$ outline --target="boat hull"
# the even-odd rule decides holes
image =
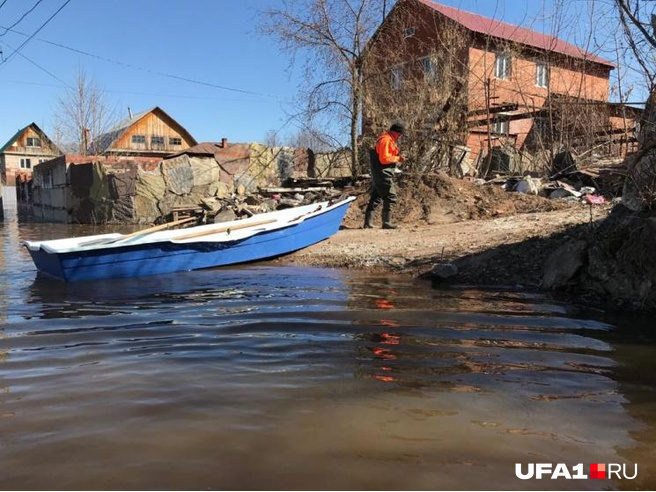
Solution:
[[[109,278],[121,278],[170,273],[243,263],[272,258],[299,250],[326,239],[337,232],[350,203],[346,202],[341,205],[297,224],[278,229],[263,232],[241,240],[218,242],[177,243],[166,241],[138,245],[60,253],[51,253],[41,249],[29,251],[38,270],[46,274],[68,282]]]

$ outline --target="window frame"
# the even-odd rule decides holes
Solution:
[[[172,146],[181,146],[182,144],[182,138],[180,137],[169,137],[169,145]]]
[[[494,78],[501,80],[510,80],[512,76],[512,58],[510,54],[501,52],[497,52],[495,55],[494,70]],[[505,61],[505,63],[500,64],[501,59]]]
[[[535,83],[536,87],[545,88],[549,88],[550,80],[550,72],[548,64],[544,62],[536,62],[535,67],[536,65],[535,78]],[[542,82],[541,78],[545,79],[543,84],[539,83]]]
[[[492,133],[496,135],[509,136],[510,127],[509,123],[510,123],[507,119],[503,118],[498,118],[493,121],[492,129]]]
[[[139,134],[135,134],[131,136],[131,143],[134,144],[145,144],[146,142],[146,136],[144,135]]]
[[[431,84],[434,84],[438,82],[437,62],[435,56],[429,55],[420,58],[422,65],[424,81]]]
[[[395,66],[397,67],[392,67],[391,72],[391,76],[390,85],[392,89],[396,91],[402,89],[404,80],[404,71],[402,66]]]
[[[40,137],[26,137],[26,147],[39,148],[43,147],[42,146]],[[39,142],[36,145],[35,142]]]
[[[160,135],[151,135],[150,137],[150,141],[151,147],[157,146],[162,148],[165,144],[165,140],[166,141],[165,137]]]

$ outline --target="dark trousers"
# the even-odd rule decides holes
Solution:
[[[365,213],[365,226],[372,227],[372,216],[375,209],[383,202],[382,218],[383,226],[391,226],[391,212],[392,204],[396,204],[398,199],[393,179],[395,166],[382,166],[377,162],[372,162],[371,169],[371,173],[372,179],[370,200]]]

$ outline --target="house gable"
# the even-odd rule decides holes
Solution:
[[[182,151],[197,144],[196,140],[192,137],[186,129],[158,106],[150,110],[135,115],[121,122],[108,132],[98,137],[90,146],[92,153],[103,154],[118,154],[133,155],[146,154],[165,155]]]
[[[53,155],[51,156],[61,155],[61,151],[43,131],[34,122],[29,125],[21,129],[8,140],[0,149],[0,153],[10,153],[32,155]]]

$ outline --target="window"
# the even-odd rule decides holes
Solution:
[[[537,87],[547,88],[549,85],[549,70],[547,64],[543,63],[536,63],[536,83],[535,81]]]
[[[416,32],[416,30],[414,27],[411,27],[404,29],[404,38],[406,38],[414,36]]]
[[[509,79],[511,75],[511,59],[509,55],[505,54],[496,54],[494,76],[499,79]]]
[[[425,57],[421,59],[424,75],[424,80],[429,83],[435,83],[437,80],[437,64],[434,58],[430,57]]]
[[[169,140],[169,145],[174,146],[179,146],[183,143],[182,142],[181,138],[177,137],[170,137]]]
[[[151,145],[154,146],[163,146],[165,141],[163,136],[151,136]]]
[[[504,120],[499,119],[494,121],[493,127],[492,129],[493,133],[501,135],[508,135],[509,131],[509,122],[506,120]]]
[[[40,138],[34,137],[28,137],[27,140],[27,147],[41,147],[41,142]]]
[[[391,86],[393,90],[401,90],[403,83],[403,68],[397,67],[392,69],[391,74]]]
[[[132,135],[132,136],[131,140],[133,144],[145,144],[146,140],[145,136],[143,135]]]
[[[31,169],[31,159],[27,158],[21,158],[20,161],[20,168],[25,169]]]

